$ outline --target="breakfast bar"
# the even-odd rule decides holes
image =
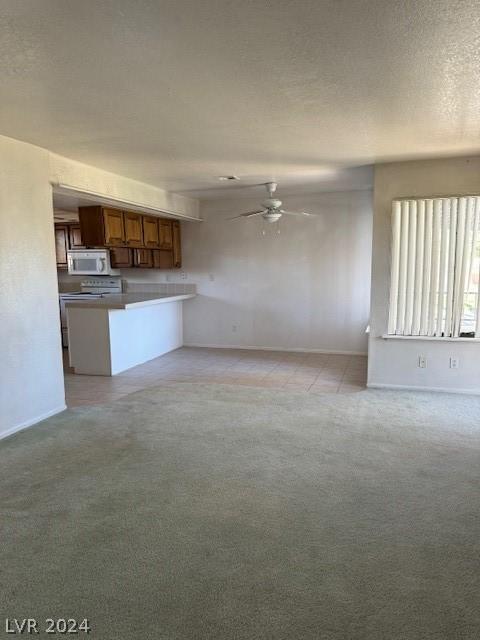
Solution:
[[[112,376],[183,346],[183,335],[182,308],[184,301],[193,298],[195,294],[168,295],[141,293],[115,294],[85,302],[70,301],[65,304],[68,320],[68,333],[70,365],[77,374]]]

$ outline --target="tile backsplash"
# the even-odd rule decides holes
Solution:
[[[122,280],[122,289],[124,292],[135,293],[146,293],[173,294],[179,295],[180,294],[196,294],[196,285],[194,284],[171,282],[166,283],[152,282],[133,282],[123,279]]]

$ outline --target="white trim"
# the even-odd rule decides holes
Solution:
[[[436,200],[434,199],[443,200],[450,200],[454,198],[469,197],[480,197],[480,192],[468,192],[464,193],[458,194],[440,195],[416,196],[401,196],[394,198],[392,202],[407,200],[415,201],[422,200]]]
[[[402,390],[446,393],[466,395],[480,395],[480,390],[474,389],[468,389],[424,386],[404,385],[393,384],[375,383],[367,383],[367,388],[378,389]]]
[[[337,350],[316,349],[302,348],[268,347],[262,346],[251,346],[235,345],[215,344],[184,343],[183,347],[208,348],[226,349],[245,350],[272,351],[287,352],[310,353],[314,353],[332,355],[346,355],[367,356],[368,352]]]
[[[378,337],[387,340],[414,340],[444,342],[459,342],[478,343],[480,342],[480,338],[456,337],[452,337],[428,336],[406,335],[402,335],[384,334]]]
[[[25,429],[30,427],[51,417],[67,409],[67,407],[65,404],[61,406],[46,413],[29,420],[28,420],[13,427],[4,432],[0,432],[0,440],[12,435],[17,432]]]
[[[91,200],[104,205],[117,206],[126,206],[144,213],[151,214],[160,214],[177,219],[195,222],[203,222],[202,218],[190,216],[170,210],[153,207],[145,204],[118,198],[114,198],[108,195],[90,190],[87,191],[81,188],[56,182],[51,182],[54,193],[70,195],[72,193],[80,195],[87,200]]]

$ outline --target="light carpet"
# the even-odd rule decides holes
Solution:
[[[480,397],[373,391],[347,395],[316,395],[236,386],[183,383],[149,389],[125,397],[111,405],[73,409],[0,442],[2,617],[54,617],[89,618],[94,639],[172,639],[475,640],[480,638]]]

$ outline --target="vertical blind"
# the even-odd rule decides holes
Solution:
[[[480,337],[479,273],[480,265],[480,196],[474,196],[441,198],[397,200],[393,202],[392,215],[392,241],[390,298],[388,334],[404,335],[459,337],[466,312],[469,326]]]

